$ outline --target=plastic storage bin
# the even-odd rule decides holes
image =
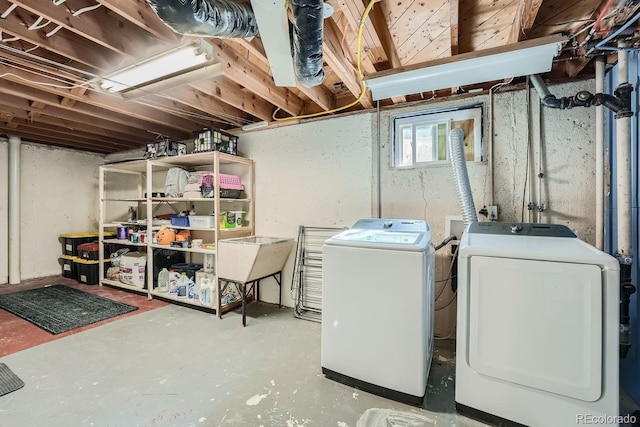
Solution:
[[[77,266],[78,274],[77,280],[82,283],[89,285],[95,285],[99,284],[99,260],[89,260],[80,258],[76,258],[74,262]],[[105,265],[104,270],[106,276],[106,272],[110,265],[110,260],[104,260]]]
[[[198,228],[215,228],[215,216],[211,215],[204,216],[192,215],[189,218],[189,223],[191,227]]]
[[[194,148],[193,153],[212,151],[217,151],[233,155],[237,155],[238,136],[213,128],[205,128],[194,134]]]
[[[62,242],[62,251],[64,255],[75,256],[79,256],[78,249],[78,245],[92,242],[98,240],[99,236],[99,232],[81,232],[79,233],[70,233],[62,234],[59,236]],[[111,238],[116,236],[116,232],[104,232],[105,238]]]
[[[78,256],[83,259],[92,260],[99,260],[99,243],[95,242],[89,243],[84,243],[77,246]]]
[[[172,226],[181,227],[186,227],[190,226],[190,217],[188,216],[184,216],[180,215],[172,214],[170,218],[171,224]]]
[[[62,270],[62,276],[68,278],[75,279],[73,280],[78,280],[78,265],[75,261],[80,258],[74,256],[66,255],[60,255],[59,260],[61,264]]]

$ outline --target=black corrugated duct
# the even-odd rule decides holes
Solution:
[[[242,38],[259,36],[256,19],[250,3],[227,0],[146,0],[162,21],[176,32],[181,34],[225,38]],[[308,88],[323,83],[325,76],[322,53],[323,39],[323,0],[291,0],[291,6],[294,20],[292,39],[295,74],[300,83]]]
[[[291,5],[293,16],[293,35],[294,63],[295,73],[300,83],[307,87],[311,87],[319,85],[324,81],[325,75],[322,52],[323,40],[323,0],[292,0]]]
[[[176,32],[182,34],[223,38],[243,38],[255,36],[259,34],[256,20],[252,9],[249,3],[224,0],[146,0],[162,20],[166,24]]]

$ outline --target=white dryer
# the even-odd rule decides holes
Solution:
[[[618,354],[619,266],[616,259],[580,240],[566,226],[538,224],[472,223],[464,235],[459,249],[458,276],[457,348],[455,398],[458,411],[469,416],[486,420],[507,420],[529,426],[549,427],[588,424],[588,420],[605,420],[613,425],[619,413]]]
[[[420,405],[425,394],[433,347],[434,250],[429,227],[425,221],[390,219],[365,219],[357,222],[353,227],[326,241],[323,247],[323,285],[321,351],[321,367],[326,377],[394,400]]]

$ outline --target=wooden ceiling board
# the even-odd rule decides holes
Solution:
[[[40,143],[106,153],[142,147],[158,133],[173,139],[186,139],[206,125],[234,131],[244,124],[264,120],[272,126],[284,126],[299,122],[297,115],[327,111],[351,103],[360,96],[362,85],[357,68],[357,31],[368,0],[327,0],[334,10],[333,15],[324,21],[323,59],[326,77],[322,84],[314,87],[276,87],[260,37],[241,39],[207,38],[217,59],[223,64],[224,74],[135,100],[127,100],[113,94],[101,92],[90,80],[194,37],[177,34],[159,18],[145,0],[68,0],[54,3],[50,0],[0,0],[0,14],[7,13],[0,21],[0,99],[0,122],[2,131]],[[598,14],[607,0],[583,0],[579,2],[559,0],[381,0],[376,2],[363,28],[361,69],[365,75],[396,70],[434,60],[446,60],[449,56],[508,46],[519,40],[535,39],[559,32],[571,34],[587,26]],[[575,49],[565,51],[545,78],[550,82],[586,78],[594,73],[591,59]],[[381,101],[382,106],[429,99],[430,94],[414,94]],[[344,111],[374,108],[371,93],[367,90],[359,104]],[[436,100],[457,93],[459,89],[437,91]],[[284,122],[272,120],[276,110],[278,116],[295,118]],[[606,31],[615,21],[611,19],[601,22],[601,28]],[[629,13],[615,15],[619,23],[629,17]],[[609,62],[615,61],[615,52],[607,52]],[[578,60],[566,61],[567,55],[577,56]],[[11,47],[24,53],[10,52]],[[42,28],[32,28],[37,21]]]
[[[486,48],[508,44],[504,42],[504,37],[499,37],[495,40],[490,40],[495,36],[502,32],[506,26],[511,27],[514,21],[514,16],[518,13],[519,0],[501,0],[493,2],[488,6],[485,2],[479,2],[478,9],[474,14],[469,11],[465,13],[461,13],[461,33],[459,39],[460,48],[461,52],[469,52]]]

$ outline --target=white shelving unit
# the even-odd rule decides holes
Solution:
[[[205,255],[214,255],[216,259],[215,267],[217,271],[217,258],[215,249],[175,247],[153,243],[152,233],[162,227],[153,219],[157,215],[188,211],[193,205],[198,215],[206,215],[213,214],[216,218],[211,228],[166,225],[178,231],[189,230],[192,239],[202,239],[204,243],[216,245],[220,239],[254,235],[255,214],[254,209],[254,162],[249,159],[217,152],[201,153],[153,159],[131,161],[100,166],[99,177],[100,204],[99,227],[101,242],[119,246],[146,253],[146,290],[117,281],[104,279],[104,266],[103,261],[106,255],[102,244],[100,250],[100,283],[148,294],[149,299],[154,297],[202,307],[199,301],[159,292],[154,288],[153,266],[154,260],[153,253],[154,249],[167,249],[185,253],[188,262],[196,262]],[[239,176],[244,187],[241,198],[206,198],[152,197],[163,192],[167,171],[174,167],[178,167],[191,171],[209,171],[214,173],[216,190],[220,188],[220,174],[227,174]],[[135,206],[138,214],[136,225],[147,229],[147,241],[143,243],[134,243],[128,240],[105,238],[104,231],[115,231],[118,226],[127,225],[127,211],[129,206]],[[220,213],[226,211],[245,211],[243,227],[233,228],[223,228],[219,220]],[[218,302],[215,308],[218,315],[237,306],[240,301],[220,307]]]

